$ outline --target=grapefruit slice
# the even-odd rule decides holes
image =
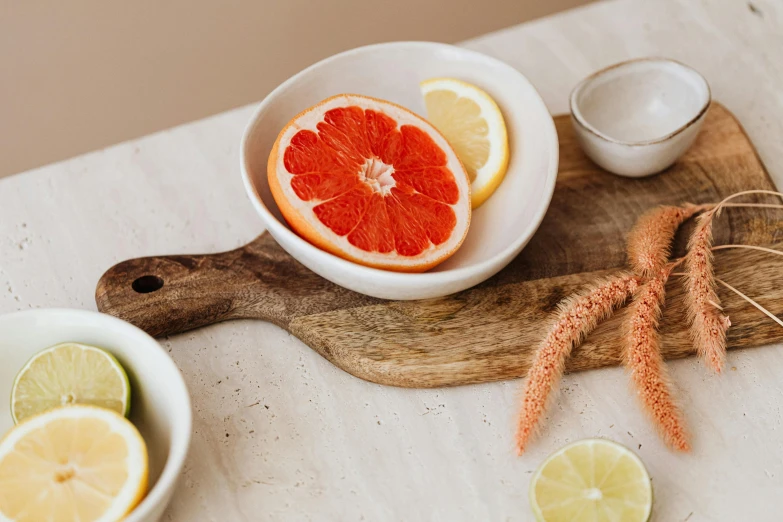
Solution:
[[[428,122],[405,108],[389,102],[359,95],[344,94],[329,98],[296,116],[279,134],[268,160],[268,179],[272,194],[282,214],[293,230],[309,242],[340,257],[368,266],[396,271],[421,272],[441,263],[459,248],[467,232],[471,215],[470,183],[465,169],[446,139]]]

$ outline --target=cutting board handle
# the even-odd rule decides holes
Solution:
[[[99,310],[130,322],[156,337],[173,334],[231,319],[250,318],[266,320],[284,328],[296,317],[321,313],[333,310],[376,304],[379,300],[350,291],[327,281],[297,262],[280,247],[269,234],[264,233],[243,247],[228,252],[206,255],[180,255],[139,258],[122,262],[109,269],[101,278],[96,288],[96,302]]]
[[[247,273],[232,271],[232,266],[240,264],[245,247],[232,251],[208,255],[183,255],[150,257],[127,260],[112,267],[101,278],[96,289],[96,302],[100,311],[113,315],[134,324],[155,337],[169,335],[230,319],[246,317],[241,302],[242,286],[248,283]],[[260,313],[268,320],[273,319],[263,312],[270,309],[262,303],[255,310],[254,316]]]

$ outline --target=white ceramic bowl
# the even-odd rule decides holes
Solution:
[[[599,71],[580,82],[573,91],[570,98],[572,121],[582,148],[591,159],[605,169],[616,174],[632,177],[639,177],[657,173],[669,167],[691,146],[703,124],[710,102],[710,91],[707,81],[694,69],[673,60],[658,58],[645,58],[620,63]]]
[[[444,44],[420,42],[401,42],[368,46],[341,53],[311,66],[283,83],[261,102],[246,130],[241,145],[241,167],[248,194],[269,232],[287,252],[310,269],[332,282],[358,292],[385,299],[420,299],[448,295],[478,284],[501,270],[523,249],[543,219],[554,190],[558,161],[558,142],[553,120],[537,92],[522,74],[504,63],[479,53]],[[278,134],[292,116],[330,96],[342,93],[362,94],[396,102],[426,117],[419,82],[433,77],[454,77],[474,84],[485,90],[496,100],[504,115],[509,133],[510,161],[506,177],[495,193],[474,213],[466,240],[454,256],[425,274],[408,274],[369,268],[344,260],[317,248],[301,238],[287,226],[270,193],[267,178],[267,158]]]
[[[111,316],[88,311],[65,309],[39,309],[0,315],[0,437],[13,427],[9,406],[12,387],[15,376],[31,356],[47,347],[64,342],[78,342],[101,347],[111,352],[128,372],[132,393],[130,418],[140,431],[148,447],[150,470],[148,492],[145,498],[124,522],[153,522],[159,520],[173,492],[187,454],[191,437],[192,415],[189,394],[179,370],[163,348],[151,337],[138,328]]]

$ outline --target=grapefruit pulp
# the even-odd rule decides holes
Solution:
[[[435,266],[449,257],[459,248],[467,232],[471,215],[470,183],[464,167],[444,137],[427,121],[399,105],[365,96],[345,94],[329,98],[296,116],[280,133],[269,156],[268,167],[269,186],[280,211],[292,229],[309,242],[340,257],[368,266],[397,271],[420,272]]]

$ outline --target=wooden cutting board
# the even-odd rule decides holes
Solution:
[[[657,204],[710,203],[743,189],[775,189],[748,138],[730,111],[714,103],[695,146],[674,166],[663,174],[637,181],[608,174],[589,161],[578,146],[568,116],[555,117],[560,143],[560,168],[554,197],[541,227],[522,253],[502,272],[481,285],[449,297],[422,301],[385,301],[357,294],[324,280],[294,260],[266,234],[241,248],[220,254],[153,257],[125,261],[107,271],[96,286],[97,308],[135,324],[155,336],[168,335],[230,319],[250,318],[271,321],[292,333],[334,364],[357,377],[384,384],[411,387],[432,387],[483,382],[524,376],[558,301],[600,276],[614,273],[625,264],[624,238],[640,214]],[[716,253],[717,274],[779,315],[783,314],[783,257],[743,250],[724,250]],[[729,209],[716,221],[715,244],[742,243],[772,245],[783,240],[780,236],[782,211],[758,209]],[[720,296],[733,324],[728,336],[729,348],[757,346],[783,339],[783,329],[732,293],[721,289]],[[599,327],[570,357],[567,372],[620,364],[622,312]],[[667,359],[693,355],[686,325],[680,280],[670,281],[662,328],[663,349]],[[680,255],[688,229],[687,225],[677,240]]]

